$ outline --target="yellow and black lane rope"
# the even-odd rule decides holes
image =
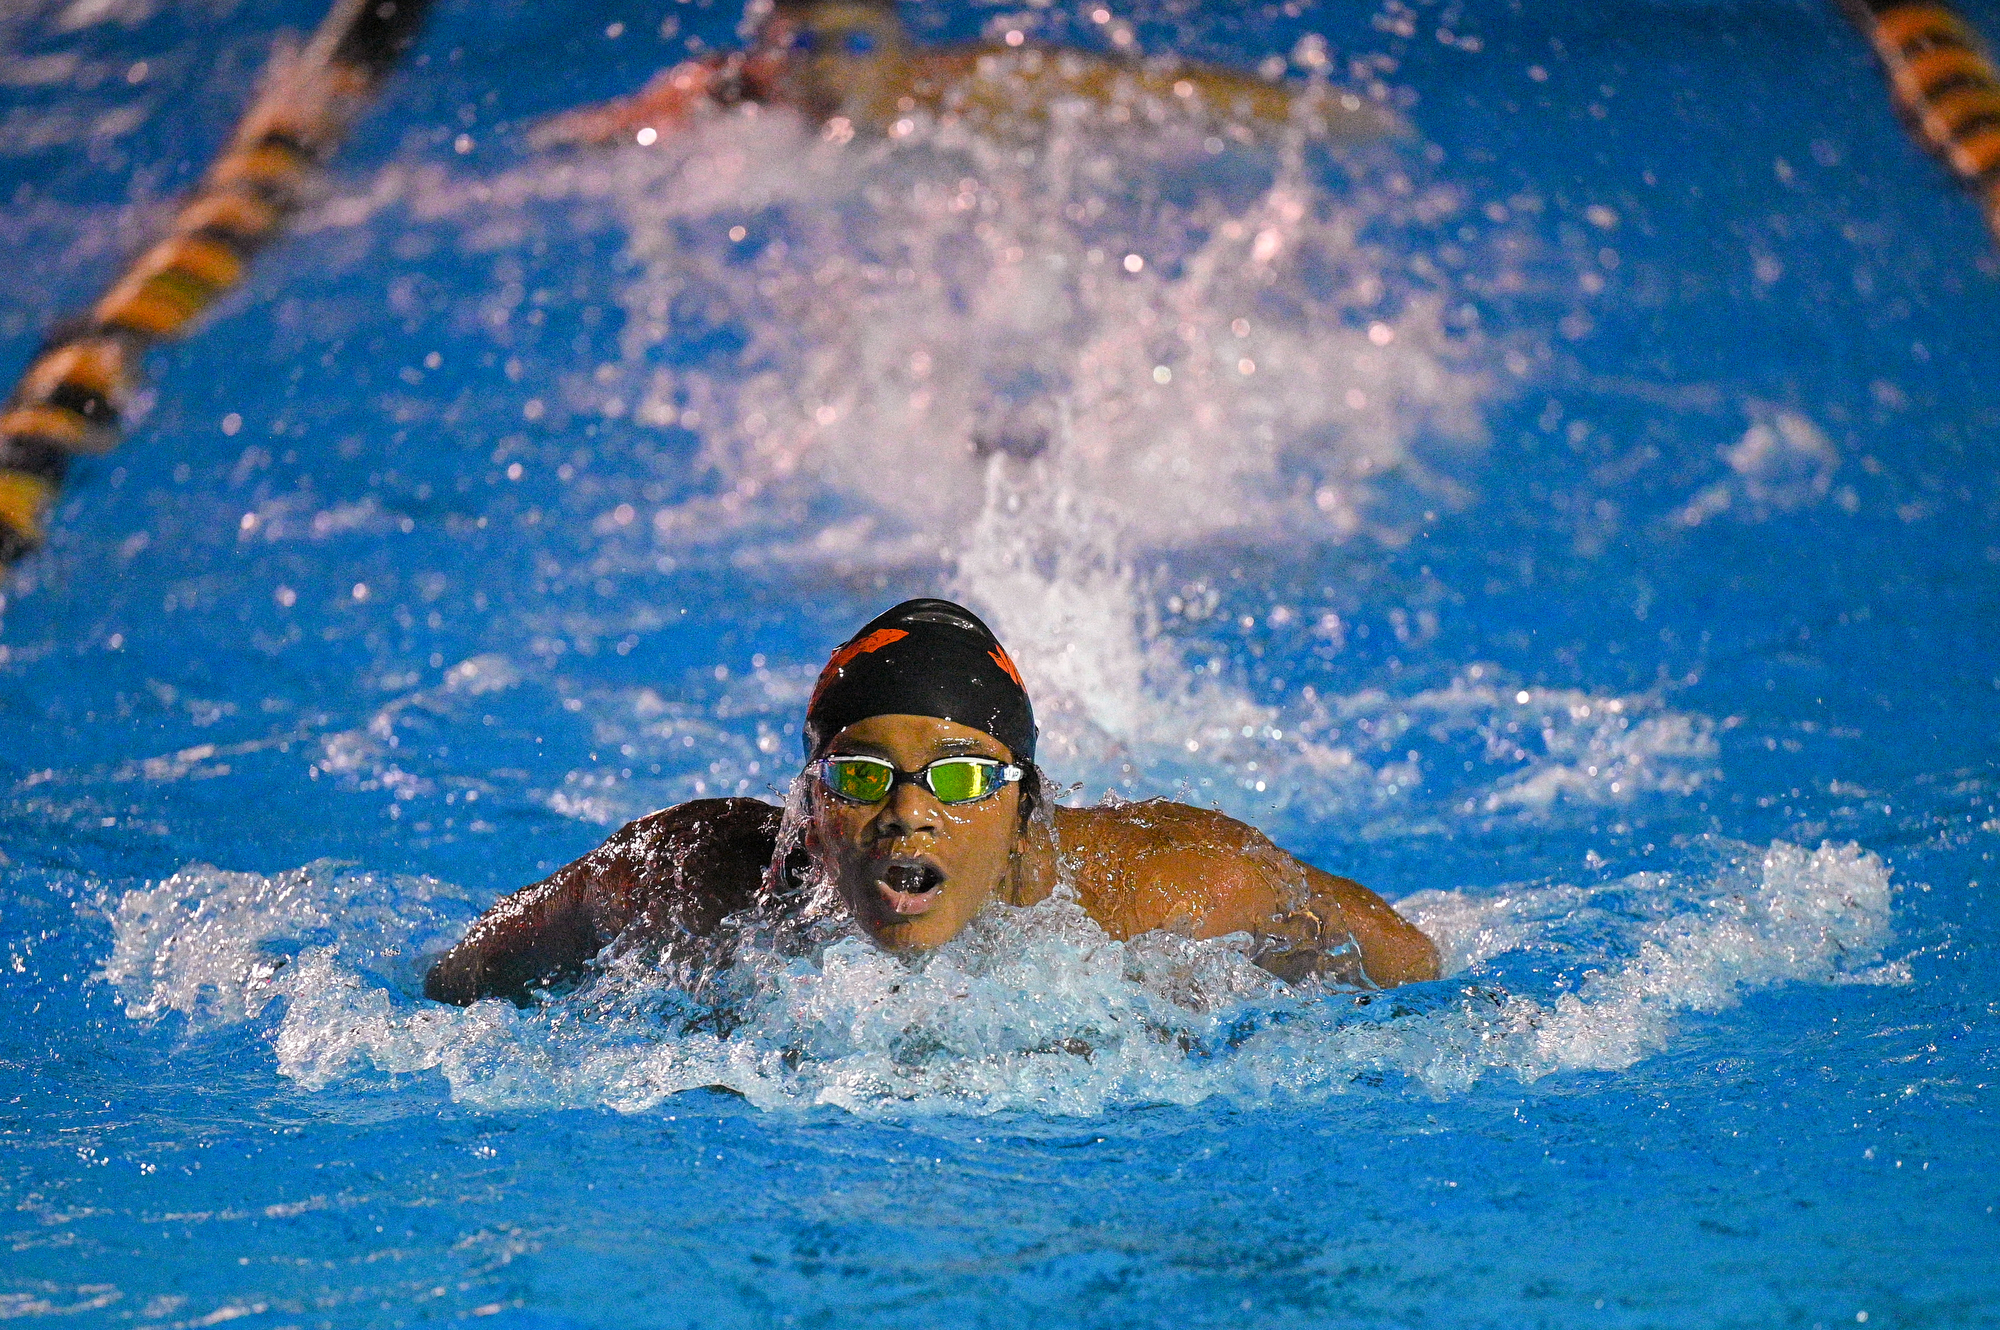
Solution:
[[[0,410],[0,565],[10,564],[42,542],[48,515],[74,455],[106,452],[118,442],[120,421],[137,385],[140,359],[151,345],[184,333],[195,318],[240,282],[252,257],[281,234],[287,221],[305,204],[326,158],[413,39],[432,0],[339,0],[305,47],[282,46],[273,57],[257,99],[191,195],[176,209],[164,235],[126,268],[90,310],[50,335]]]
[[[1953,7],[1933,0],[1842,0],[1843,6],[1868,37],[1884,67],[1898,109],[1915,137],[1978,198],[1990,229],[2000,239],[2000,74],[1977,31]]]

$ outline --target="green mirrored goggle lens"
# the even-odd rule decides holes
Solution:
[[[1000,782],[1000,769],[998,765],[968,760],[950,760],[933,764],[925,769],[926,783],[941,802],[948,804],[960,803],[984,798],[995,790]]]
[[[853,759],[828,761],[823,768],[827,783],[834,793],[845,799],[862,803],[878,802],[886,797],[893,785],[895,772],[893,767],[883,763]]]

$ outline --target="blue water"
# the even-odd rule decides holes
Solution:
[[[578,157],[529,150],[536,117],[637,86],[663,61],[736,40],[730,5],[445,5],[300,230],[196,338],[153,357],[151,409],[116,456],[79,466],[48,551],[15,573],[0,614],[1,1318],[69,1325],[924,1325],[1978,1326],[1999,1321],[2000,908],[2000,393],[1989,361],[2000,274],[1973,208],[1901,136],[1864,47],[1830,9],[1808,4],[1113,6],[1141,45],[1245,66],[1287,55],[1401,104],[1413,137],[1367,148],[1204,141],[1208,126],[1064,120],[993,137],[925,126],[892,144],[814,142],[783,116],[719,120],[681,141]],[[780,797],[808,680],[833,642],[896,597],[940,590],[991,616],[1036,688],[1049,770],[1078,800],[1173,793],[1253,819],[1295,852],[1376,886],[1440,939],[1451,975],[1371,1001],[1268,984],[1226,944],[1110,943],[1061,908],[996,915],[914,977],[851,942],[806,963],[756,956],[706,1023],[657,975],[618,973],[535,1010],[424,1004],[421,967],[490,900],[588,849],[622,819],[698,793]],[[0,17],[1,365],[21,365],[54,315],[80,307],[221,141],[277,28],[316,22],[315,6],[63,0]],[[1092,6],[907,6],[926,41],[1008,25],[1102,48]]]

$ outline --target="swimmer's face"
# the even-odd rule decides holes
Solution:
[[[840,112],[870,120],[880,118],[890,85],[901,91],[908,52],[908,38],[893,7],[850,0],[827,0],[816,4],[783,9],[765,36],[788,48],[788,96],[824,118]]]
[[[976,802],[946,805],[920,782],[901,782],[877,804],[852,804],[833,796],[817,778],[811,781],[814,845],[858,922],[881,947],[896,952],[925,952],[950,940],[1007,884],[1020,827],[1019,784],[1004,784],[997,793]],[[886,714],[849,725],[827,746],[827,756],[861,755],[883,759],[912,773],[943,757],[983,757],[1011,761],[1009,749],[989,735],[966,726],[930,717]]]
[[[812,58],[864,60],[902,49],[907,36],[893,7],[839,0],[824,0],[820,3],[792,11],[788,19],[795,49]]]

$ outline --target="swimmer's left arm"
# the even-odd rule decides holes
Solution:
[[[1240,838],[1230,851],[1217,855],[1212,847],[1203,877],[1207,890],[1206,916],[1199,925],[1198,937],[1248,931],[1257,940],[1257,964],[1292,983],[1315,974],[1339,983],[1384,988],[1437,978],[1438,955],[1432,941],[1374,892],[1352,880],[1325,872],[1282,850],[1257,830],[1229,819]]]
[[[1350,879],[1326,872],[1284,851],[1259,832],[1241,823],[1231,868],[1214,876],[1216,922],[1227,919],[1229,929],[1248,931],[1258,940],[1257,963],[1291,983],[1315,974],[1339,983],[1381,988],[1434,979],[1440,972],[1435,944],[1376,893]]]
[[[1351,880],[1329,874],[1286,853],[1256,829],[1218,812],[1162,800],[1078,810],[1057,809],[1056,823],[1083,906],[1113,937],[1126,938],[1161,928],[1200,940],[1248,932],[1256,941],[1256,963],[1290,982],[1318,974],[1339,982],[1384,988],[1438,977],[1438,954],[1430,940],[1375,893]]]
[[[1276,917],[1255,932],[1271,951],[1260,963],[1289,980],[1317,972],[1339,981],[1383,988],[1438,978],[1439,960],[1435,944],[1377,894],[1352,880],[1325,872],[1272,848],[1295,869],[1304,873],[1307,899],[1300,905]]]

